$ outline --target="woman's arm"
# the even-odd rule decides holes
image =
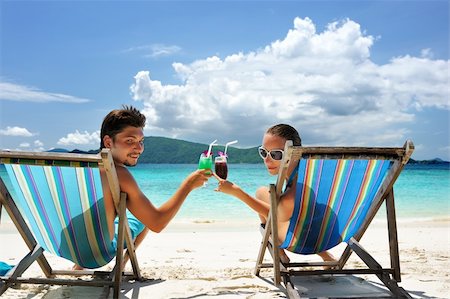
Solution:
[[[215,190],[235,197],[239,199],[264,218],[266,218],[270,210],[270,193],[268,188],[262,187],[257,190],[256,197],[252,197],[244,191],[237,185],[229,181],[224,180],[214,175],[219,181],[218,188]],[[281,195],[278,207],[278,220],[283,222],[288,221],[291,217],[294,209],[295,187],[290,187]]]
[[[219,181],[218,188],[215,190],[235,197],[242,201],[246,204],[252,209],[259,214],[266,219],[270,209],[270,205],[269,201],[266,201],[257,197],[256,198],[251,196],[240,188],[239,186],[229,181],[219,178],[215,176]]]

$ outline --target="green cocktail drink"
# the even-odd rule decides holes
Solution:
[[[213,165],[212,154],[212,150],[211,152],[212,147],[216,144],[217,140],[214,140],[209,146],[208,151],[201,154],[199,160],[198,169],[207,169],[211,170]],[[211,171],[205,171],[205,174],[211,174]]]
[[[212,169],[213,162],[212,159],[212,155],[206,156],[203,152],[200,156],[199,160],[198,169]]]

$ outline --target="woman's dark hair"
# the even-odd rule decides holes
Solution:
[[[131,106],[124,105],[122,109],[117,109],[112,111],[106,115],[104,119],[101,127],[100,138],[100,149],[105,148],[103,140],[104,136],[108,135],[114,140],[115,136],[119,133],[126,127],[131,126],[139,128],[145,128],[146,117],[137,109]]]
[[[299,134],[297,130],[293,127],[289,125],[285,124],[278,124],[269,128],[266,132],[272,134],[272,135],[281,137],[287,140],[292,140],[294,146],[301,146],[301,139]]]

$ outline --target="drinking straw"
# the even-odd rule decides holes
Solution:
[[[217,142],[216,144],[217,140],[214,140],[209,146],[208,151],[206,155],[206,157],[209,157],[210,153],[211,155],[212,146],[217,144]]]
[[[235,141],[231,141],[227,143],[226,142],[224,153],[224,155],[226,155],[227,149],[229,145],[234,144],[238,142],[238,140],[233,140]]]

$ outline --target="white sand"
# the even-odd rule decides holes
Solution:
[[[152,280],[141,283],[124,283],[121,298],[285,298],[284,290],[272,285],[271,270],[264,270],[261,279],[252,275],[261,238],[256,223],[222,222],[203,223],[185,222],[173,222],[164,232],[158,234],[150,233],[137,252],[140,266],[145,277]],[[402,221],[398,223],[402,281],[400,285],[410,292],[414,298],[450,298],[449,256],[450,244],[449,219],[432,221]],[[315,296],[325,296],[338,295],[338,291],[356,291],[366,295],[380,289],[380,282],[375,276],[364,276],[365,280],[358,278],[351,280],[338,277],[323,279],[318,287],[315,281],[296,280],[296,288]],[[100,298],[102,289],[93,287],[77,287],[22,285],[20,289],[11,288],[1,297],[6,298]],[[378,222],[372,224],[360,242],[384,267],[389,267],[386,224]],[[28,250],[16,231],[6,223],[1,223],[0,228],[0,260],[13,264]],[[50,263],[56,263],[58,267],[69,268],[72,264],[54,257],[49,257]],[[42,275],[40,268],[34,264],[27,272],[25,276]],[[354,253],[349,261],[349,266],[355,266],[362,263]],[[304,261],[318,256],[290,256],[291,260]],[[341,246],[332,251],[336,256],[342,250]],[[363,293],[362,289],[366,290],[370,293]]]

